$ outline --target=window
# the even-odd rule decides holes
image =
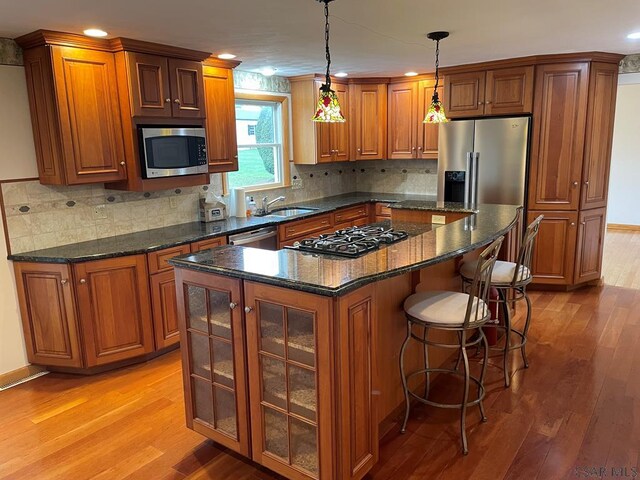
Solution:
[[[225,174],[227,191],[239,187],[251,190],[288,185],[289,179],[288,158],[286,144],[287,135],[283,125],[288,125],[288,116],[286,110],[288,106],[287,97],[263,95],[237,94],[235,106],[236,112],[236,127],[238,147],[238,171]]]

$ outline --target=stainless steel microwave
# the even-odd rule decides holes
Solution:
[[[143,177],[148,179],[175,176],[190,175],[208,172],[208,166],[205,135],[205,129],[200,127],[187,127],[183,128],[161,127],[138,127],[140,153],[142,165],[141,173]]]

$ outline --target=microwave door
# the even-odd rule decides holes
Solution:
[[[152,178],[187,175],[208,172],[208,166],[204,133],[204,129],[198,128],[182,128],[178,129],[168,128],[143,128],[140,138],[143,152],[143,172],[147,178]]]

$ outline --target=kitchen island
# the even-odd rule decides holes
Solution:
[[[520,207],[503,205],[480,205],[470,210],[463,205],[413,202],[394,204],[391,218],[380,225],[408,232],[408,238],[353,259],[306,253],[291,249],[275,251],[229,246],[173,258],[170,262],[175,268],[179,323],[182,349],[187,423],[190,428],[289,478],[351,479],[363,477],[377,461],[379,430],[404,401],[397,360],[407,328],[402,307],[404,299],[418,289],[459,289],[458,266],[463,257],[472,258],[497,237],[508,234],[519,221]],[[443,226],[419,221],[423,212],[461,215]],[[422,352],[415,347],[405,355],[409,369],[421,367]],[[411,217],[412,221],[396,221],[395,209]],[[433,355],[432,364],[444,363],[446,357]]]

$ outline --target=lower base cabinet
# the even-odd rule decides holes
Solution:
[[[185,391],[187,425],[194,430],[291,479],[361,479],[378,459],[378,421],[375,407],[374,324],[371,289],[366,287],[338,299],[183,269],[176,269],[176,277]]]
[[[580,212],[578,227],[576,257],[575,262],[574,283],[580,283],[597,280],[601,277],[602,267],[603,244],[606,227],[606,208],[597,208],[599,209],[587,210]]]

